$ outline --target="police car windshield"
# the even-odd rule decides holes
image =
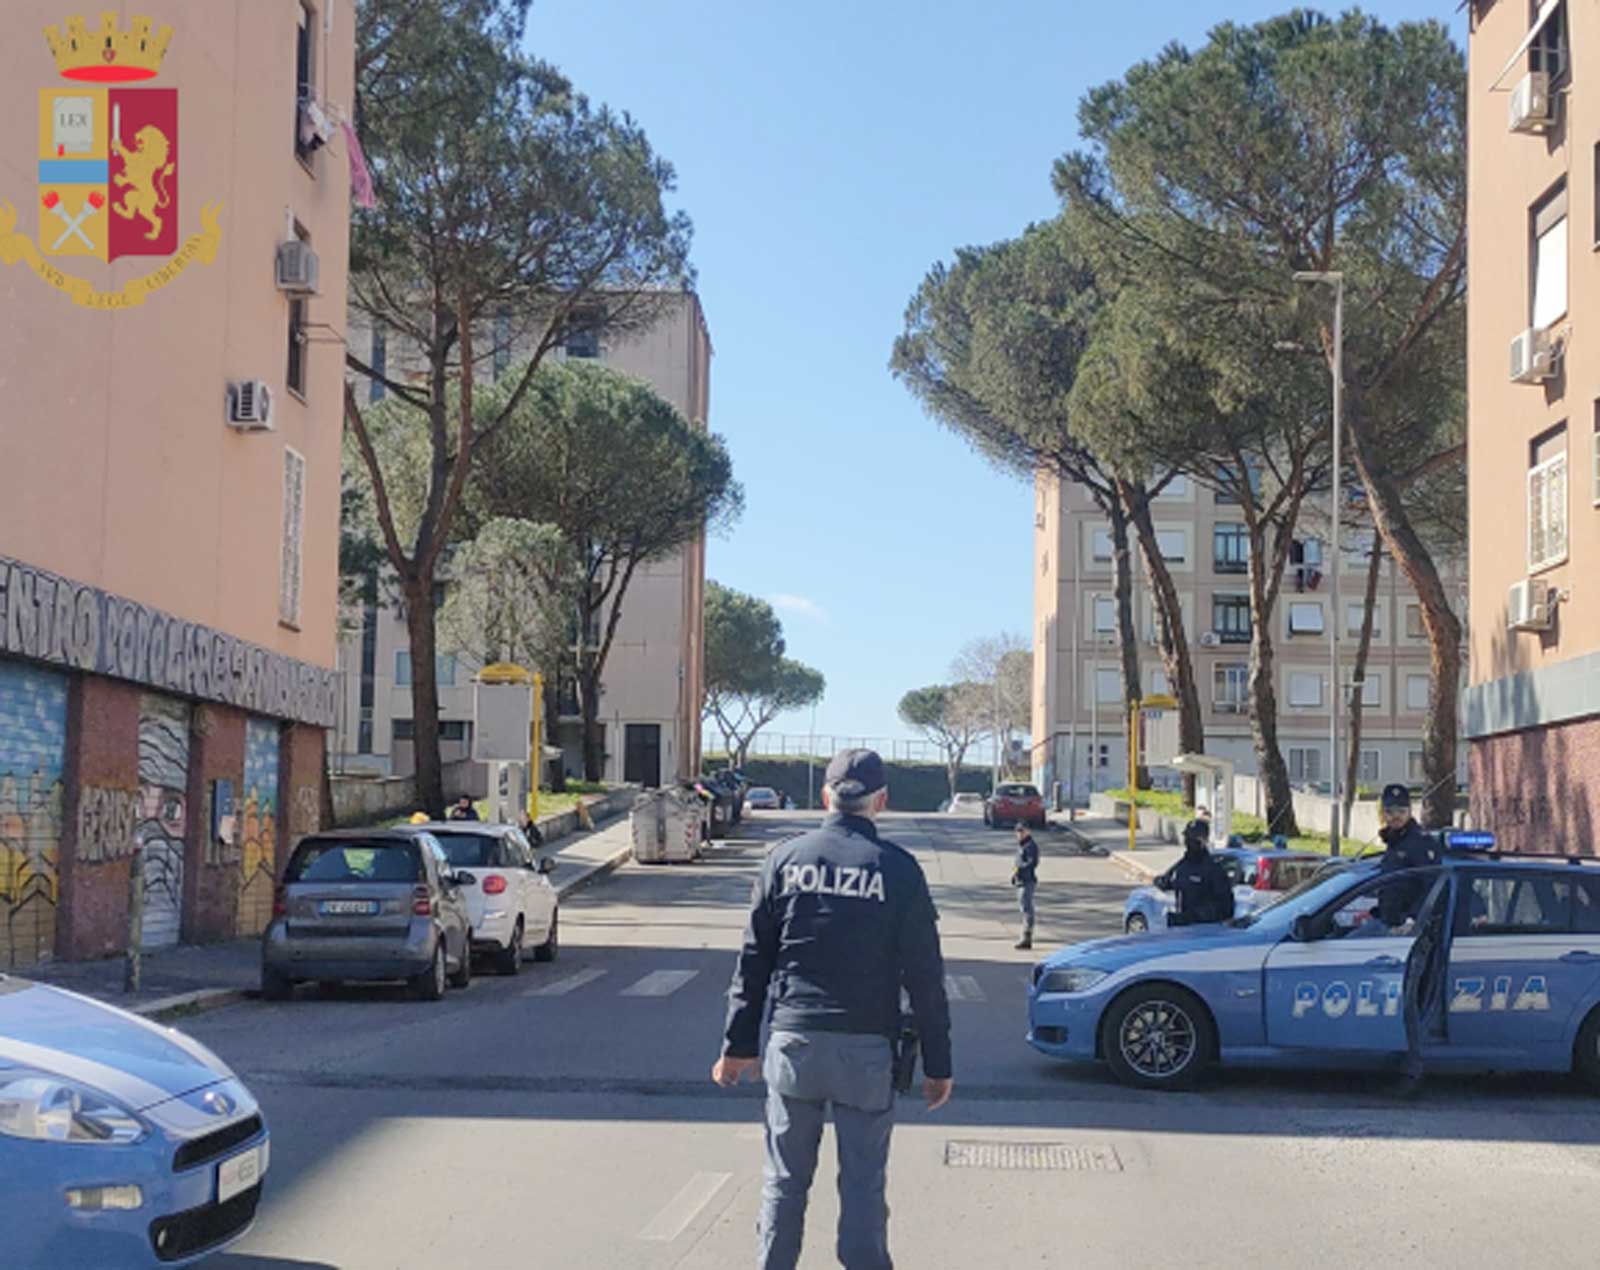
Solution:
[[[1350,864],[1329,863],[1324,868],[1254,911],[1232,920],[1230,926],[1246,928],[1256,925],[1265,919],[1269,921],[1291,920],[1297,914],[1318,908],[1323,903],[1351,885],[1354,879]]]

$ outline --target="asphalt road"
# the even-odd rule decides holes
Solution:
[[[722,1092],[708,1082],[752,874],[769,841],[806,823],[796,814],[758,817],[746,836],[693,865],[627,867],[563,905],[561,959],[509,979],[483,977],[438,1004],[414,1003],[390,988],[306,991],[292,1004],[245,1003],[190,1020],[186,1029],[225,1056],[262,1098],[274,1132],[272,1168],[257,1229],[212,1270],[510,1269],[703,1270],[751,1266],[760,1184],[760,1086]],[[1593,1267],[1600,1248],[1589,1214],[1600,1176],[1600,1103],[1568,1080],[1433,1078],[1418,1103],[1402,1103],[1372,1077],[1221,1073],[1191,1095],[1126,1091],[1101,1071],[1055,1066],[1022,1043],[1024,982],[1034,954],[1016,951],[1008,835],[937,817],[891,819],[886,832],[919,854],[935,888],[953,999],[956,1099],[936,1115],[903,1100],[890,1171],[891,1243],[901,1270],[965,1267],[1294,1266]],[[1055,836],[1044,839],[1039,931],[1044,945],[1115,932],[1129,882],[1110,862],[1071,856]],[[827,1154],[813,1193],[805,1268],[831,1267],[836,1201]]]

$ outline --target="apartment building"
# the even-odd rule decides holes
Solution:
[[[1475,0],[1471,8],[1468,171],[1469,318],[1468,323],[1468,450],[1470,507],[1471,681],[1466,700],[1473,816],[1514,849],[1592,853],[1600,820],[1600,364],[1584,351],[1600,323],[1600,103],[1581,89],[1600,85],[1600,11],[1592,4],[1558,0]]]
[[[1112,539],[1107,521],[1081,486],[1041,474],[1036,482],[1033,767],[1036,780],[1082,799],[1088,791],[1126,784],[1128,747],[1114,591]],[[1248,679],[1251,620],[1248,590],[1248,541],[1243,518],[1226,497],[1180,476],[1155,499],[1154,519],[1161,547],[1180,595],[1185,627],[1199,685],[1208,754],[1232,760],[1241,775],[1257,772],[1249,721]],[[1341,533],[1341,612],[1332,612],[1331,559],[1315,528],[1319,516],[1306,512],[1307,534],[1296,542],[1273,620],[1280,742],[1294,784],[1313,787],[1330,785],[1329,625],[1336,623],[1344,682],[1350,683],[1363,614],[1364,586],[1373,540],[1372,531],[1346,529]],[[1365,681],[1359,781],[1365,786],[1422,780],[1422,730],[1429,691],[1429,652],[1417,599],[1391,561],[1383,561]],[[1140,641],[1142,690],[1155,695],[1169,690],[1158,646],[1152,596],[1135,546],[1135,619]]]
[[[603,678],[601,718],[606,753],[605,779],[655,786],[698,774],[701,751],[705,567],[704,536],[668,558],[640,570],[632,580]],[[335,743],[336,763],[343,771],[406,776],[414,771],[410,646],[400,613],[380,595],[356,620],[340,645],[341,703]],[[656,296],[657,315],[646,328],[615,337],[575,331],[551,357],[592,359],[647,382],[696,427],[707,426],[712,348],[702,305],[692,291]],[[442,759],[446,762],[470,757],[475,666],[456,652],[442,651],[438,663]],[[581,724],[575,683],[549,685],[558,698],[562,733],[551,741],[563,748],[568,772],[582,776]],[[397,351],[386,346],[384,335],[352,319],[350,339],[375,368],[394,363]],[[512,341],[490,331],[484,369],[493,378],[508,371],[522,354]],[[382,400],[382,385],[363,383],[361,389],[371,401]]]
[[[355,6],[324,0],[163,0],[138,17],[119,4],[85,19],[52,0],[7,0],[0,63],[0,446],[8,475],[0,505],[0,968],[117,952],[129,941],[129,890],[142,884],[145,947],[256,934],[270,915],[275,877],[296,835],[319,828],[325,732],[338,715],[334,662],[343,351],[313,333],[344,315],[350,192],[348,156],[330,121],[352,108]],[[320,262],[320,285],[308,283],[312,255]]]

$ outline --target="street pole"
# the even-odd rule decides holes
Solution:
[[[1072,682],[1069,735],[1068,796],[1069,819],[1076,819],[1076,797],[1075,780],[1077,756],[1077,724],[1081,706],[1081,667],[1078,656],[1078,636],[1082,618],[1081,537],[1075,532],[1071,535],[1072,546],[1073,596],[1070,671]]]
[[[814,780],[816,703],[812,702],[810,732],[808,743],[808,756],[807,760],[808,780],[807,810],[811,811],[814,807]]]
[[[1092,665],[1091,688],[1091,750],[1089,758],[1089,792],[1092,797],[1098,788],[1098,755],[1099,749],[1098,734],[1098,672],[1099,672],[1097,655]],[[1100,597],[1099,593],[1091,593],[1091,612],[1097,604]],[[1097,651],[1100,646],[1097,629],[1093,646]]]
[[[1330,743],[1331,773],[1330,854],[1340,856],[1341,770],[1339,756],[1339,731],[1343,694],[1338,661],[1338,631],[1343,616],[1340,610],[1340,514],[1342,463],[1342,385],[1344,275],[1340,272],[1302,272],[1294,273],[1295,282],[1333,286],[1335,299],[1334,311],[1332,407],[1330,568],[1332,575],[1331,595],[1332,619],[1329,624],[1330,690]]]
[[[993,674],[993,715],[992,726],[994,749],[991,783],[991,797],[996,796],[1000,779],[1000,750],[1001,746],[999,665],[997,661]]]
[[[1137,743],[1140,707],[1136,701],[1129,709],[1129,803],[1128,848],[1131,853],[1136,849],[1137,806],[1136,796],[1138,788],[1135,775],[1137,768]]]

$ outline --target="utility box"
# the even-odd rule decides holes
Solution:
[[[1193,774],[1196,779],[1195,801],[1197,810],[1204,808],[1209,814],[1211,829],[1210,845],[1215,848],[1227,847],[1232,835],[1234,765],[1231,761],[1202,754],[1179,754],[1170,765],[1180,773]]]

